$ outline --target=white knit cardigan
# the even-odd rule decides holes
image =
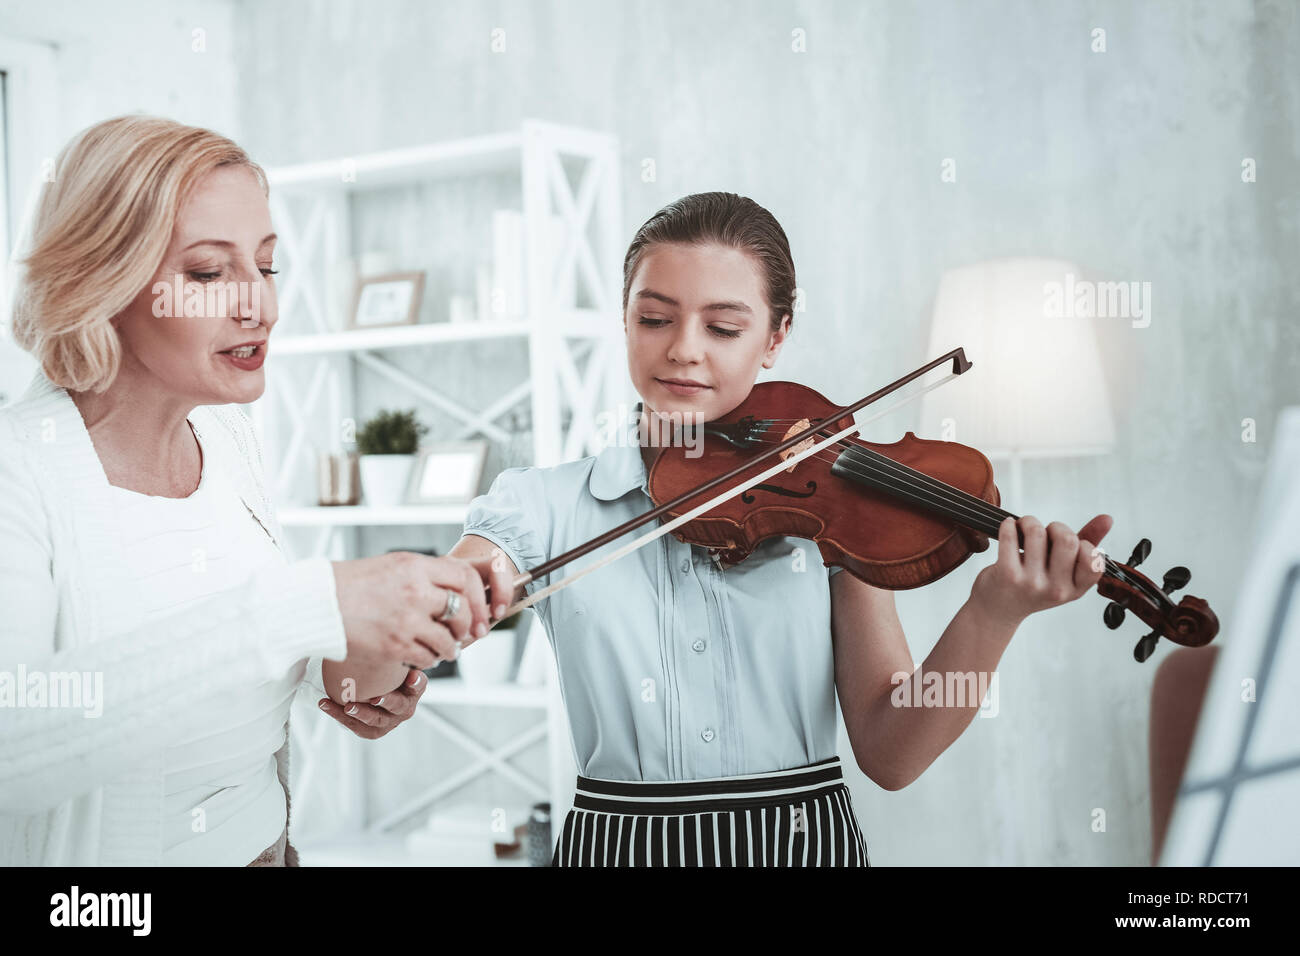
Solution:
[[[102,716],[89,718],[80,707],[0,707],[0,865],[157,865],[162,857],[163,754],[169,738],[198,728],[191,701],[249,683],[278,678],[305,657],[309,685],[320,695],[320,657],[345,658],[346,642],[330,562],[322,557],[260,569],[245,588],[206,599],[179,614],[147,624],[135,598],[137,589],[108,518],[114,506],[110,485],[79,411],[69,395],[38,371],[22,397],[0,409],[0,672],[102,673]],[[229,476],[253,515],[283,551],[282,532],[265,492],[259,443],[248,419],[236,406],[198,406],[189,417],[204,446],[204,467],[218,468]],[[279,782],[289,791],[288,742],[276,754]]]

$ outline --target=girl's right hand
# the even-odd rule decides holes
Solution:
[[[485,595],[484,575],[475,565],[458,557],[436,557],[409,552],[395,552],[367,558],[333,562],[337,599],[347,639],[348,656],[403,663],[422,670],[433,666],[440,660],[456,658],[459,646],[485,634],[491,622]],[[461,607],[455,615],[444,621],[436,620],[448,607],[449,591],[461,595]],[[499,587],[509,588],[508,577]]]

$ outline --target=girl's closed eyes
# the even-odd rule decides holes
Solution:
[[[742,330],[734,330],[710,325],[708,330],[719,337],[730,338],[737,338],[742,334]],[[656,319],[644,316],[639,317],[639,324],[652,328],[658,328],[667,324],[668,320],[662,319]]]

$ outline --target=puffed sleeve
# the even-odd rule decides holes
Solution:
[[[541,469],[534,467],[512,467],[499,472],[486,493],[475,498],[470,503],[463,533],[483,537],[503,549],[521,572],[535,567],[547,560],[550,534],[550,513]],[[530,595],[539,588],[545,586],[545,582],[531,581],[524,589]]]

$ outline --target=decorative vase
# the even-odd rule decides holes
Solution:
[[[360,497],[360,482],[358,456],[351,453],[343,454],[321,454],[318,458],[318,495],[317,502],[319,506],[350,506],[358,504]]]
[[[404,503],[411,471],[417,456],[408,454],[360,455],[361,486],[365,505],[372,507],[394,507]]]

